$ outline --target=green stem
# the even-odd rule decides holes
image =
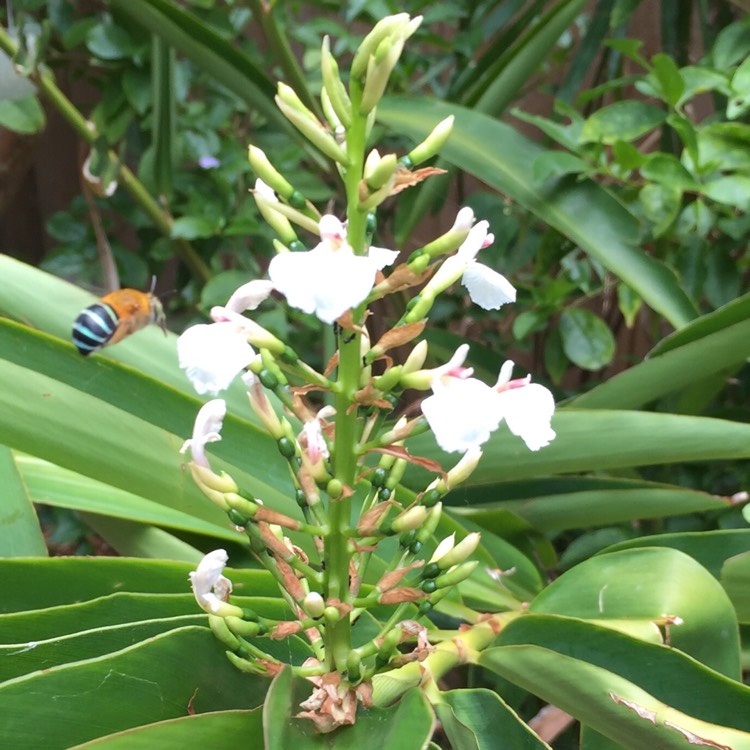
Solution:
[[[54,82],[50,73],[37,71],[32,77],[44,96],[84,141],[93,146],[99,136],[93,124],[82,115]],[[149,193],[143,185],[127,167],[120,163],[116,153],[109,151],[109,160],[118,164],[119,180],[135,201],[151,219],[159,231],[167,237],[171,236],[172,218]],[[194,277],[203,282],[208,281],[212,275],[210,270],[191,245],[186,240],[176,240],[174,245],[178,255],[190,270]],[[18,51],[17,45],[4,28],[0,27],[0,48],[12,58]]]
[[[351,523],[352,503],[351,499],[357,467],[357,434],[358,410],[354,408],[362,366],[360,355],[361,334],[346,330],[339,335],[339,362],[337,388],[335,397],[336,415],[334,449],[334,476],[345,489],[340,498],[331,501],[329,510],[330,532],[325,541],[325,553],[327,564],[327,596],[348,603],[351,597],[349,571],[351,556],[347,532]],[[347,155],[350,161],[344,178],[347,201],[347,239],[355,253],[360,255],[366,253],[366,215],[358,210],[358,188],[363,175],[366,140],[366,118],[356,114],[347,133]],[[347,658],[351,649],[351,619],[348,615],[326,629],[326,646],[328,666],[341,672],[345,671]],[[364,304],[352,311],[354,323],[361,323],[364,311]],[[356,113],[361,93],[353,84],[352,98]]]

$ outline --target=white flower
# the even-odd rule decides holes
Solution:
[[[231,581],[221,574],[228,560],[228,556],[225,550],[219,549],[209,553],[202,558],[196,570],[189,573],[189,578],[196,600],[201,608],[210,614],[218,615],[223,617],[230,616],[242,617],[243,613],[240,608],[227,603],[232,587]]]
[[[190,447],[192,458],[195,463],[210,469],[210,465],[205,453],[205,447],[207,443],[221,440],[220,432],[226,412],[226,402],[222,399],[215,399],[205,403],[198,412],[194,424],[192,438],[185,441],[180,452],[184,453]]]
[[[494,236],[488,233],[488,221],[481,221],[472,227],[455,255],[446,258],[423,290],[421,295],[433,298],[446,289],[460,278],[467,289],[473,302],[487,310],[498,309],[505,303],[516,301],[516,290],[505,277],[475,260],[480,250],[493,242]],[[470,209],[464,208],[459,212],[452,230],[466,231],[474,217]]]
[[[380,248],[371,248],[368,256],[357,256],[346,240],[346,231],[342,223],[332,215],[325,215],[320,220],[321,242],[310,251],[282,253],[274,257],[269,266],[269,275],[275,288],[285,296],[290,305],[307,313],[313,313],[323,322],[332,323],[348,310],[360,304],[367,296],[374,284],[377,271],[393,262],[398,253]]]
[[[447,364],[433,371],[432,386],[433,394],[422,401],[421,409],[440,447],[447,452],[464,452],[477,448],[489,439],[490,434],[499,426],[502,416],[498,395],[492,388],[472,377],[473,370],[461,366],[468,352],[468,345],[462,345]]]
[[[530,376],[522,379],[510,380],[513,364],[510,360],[503,364],[496,386],[492,388],[472,377],[473,369],[461,367],[468,352],[468,345],[461,345],[448,363],[431,371],[433,395],[422,401],[422,411],[440,447],[447,452],[465,452],[475,450],[488,440],[492,433],[504,419],[512,433],[522,438],[530,450],[536,451],[550,443],[557,436],[550,424],[555,408],[554,399],[550,391],[541,385],[530,383]]]
[[[247,343],[247,334],[244,330],[241,321],[232,319],[210,324],[201,324],[190,327],[178,338],[177,347],[180,367],[185,370],[197,393],[201,394],[208,393],[215,395],[220,391],[228,388],[234,378],[249,365],[256,355],[255,350]]]
[[[506,361],[502,367],[496,388],[501,404],[502,415],[512,433],[522,438],[530,450],[535,451],[548,445],[557,435],[551,427],[551,421],[555,408],[554,397],[548,389],[541,385],[530,382],[530,375],[522,379],[510,380],[513,365],[512,361]]]
[[[489,226],[487,221],[481,221],[472,228],[454,257],[459,259],[465,266],[462,277],[462,284],[468,289],[470,299],[484,309],[488,310],[499,309],[503,304],[516,301],[516,290],[505,277],[475,260],[480,249],[492,243],[494,236],[487,231]]]

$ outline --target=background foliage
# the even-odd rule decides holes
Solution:
[[[491,748],[501,730],[510,748],[549,748],[526,724],[548,702],[578,720],[552,742],[555,748],[682,747],[691,735],[734,748],[750,747],[747,628],[750,621],[750,539],[745,506],[750,442],[747,412],[750,299],[745,290],[750,200],[747,110],[750,27],[742,12],[728,3],[519,1],[408,4],[426,19],[402,59],[392,96],[379,107],[377,136],[409,147],[449,112],[457,121],[442,162],[457,188],[433,180],[387,208],[377,243],[412,250],[427,226],[450,224],[460,203],[488,219],[497,238],[486,261],[513,279],[521,293],[512,315],[467,314],[459,298],[440,300],[430,353],[438,361],[460,341],[472,339],[476,370],[493,371],[509,355],[552,383],[560,400],[554,443],[537,454],[522,453],[504,434],[492,438],[478,472],[447,500],[452,511],[443,528],[482,529],[481,566],[511,571],[497,587],[478,574],[461,587],[463,600],[445,601],[434,621],[439,628],[460,620],[462,604],[518,614],[474,663],[432,691],[410,690],[396,704],[365,710],[358,725],[335,736],[333,747],[384,745]],[[0,702],[3,741],[13,747],[137,747],[187,743],[234,746],[239,732],[275,747],[324,745],[292,716],[306,685],[284,672],[273,682],[237,672],[225,659],[186,587],[187,570],[219,541],[237,569],[230,575],[256,611],[275,610],[274,586],[183,472],[179,452],[199,404],[177,366],[173,336],[149,330],[87,361],[69,343],[70,322],[107,282],[107,259],[113,257],[122,285],[144,288],[156,273],[176,332],[247,279],[262,275],[271,255],[270,237],[246,192],[252,183],[245,150],[249,140],[266,150],[310,199],[340,207],[331,164],[302,145],[272,105],[275,77],[291,83],[309,102],[319,89],[319,39],[331,33],[337,57],[350,55],[372,21],[394,10],[389,3],[285,4],[190,2],[108,0],[85,14],[74,2],[26,0],[5,17],[0,46],[22,68],[22,79],[0,60],[0,123],[19,135],[37,132],[61,115],[81,144],[78,162],[92,176],[79,195],[45,224],[55,246],[35,268],[11,245],[0,259],[0,473],[2,480]],[[239,388],[228,393],[230,413],[216,454],[239,482],[273,507],[294,514],[288,481],[272,440],[256,427]],[[274,308],[259,321],[307,356],[327,357],[312,345],[328,334],[303,316]],[[61,541],[84,552],[105,540],[121,558],[42,558]],[[639,38],[644,18],[659,19],[660,37]],[[427,437],[418,453],[440,458]],[[419,476],[406,474],[405,488],[419,488]],[[305,656],[284,642],[292,662]]]

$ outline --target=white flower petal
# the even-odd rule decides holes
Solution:
[[[393,264],[398,256],[400,252],[385,248],[370,246],[368,253],[368,258],[374,262],[377,270],[381,270],[384,268]]]
[[[278,199],[274,190],[260,178],[255,181],[254,190],[258,195],[267,200],[273,202],[278,202]]]
[[[433,386],[433,395],[423,400],[421,408],[440,447],[447,452],[465,452],[480,446],[489,439],[490,433],[498,427],[502,417],[498,395],[494,390],[480,381],[473,378],[445,378],[449,382],[437,381]]]
[[[536,451],[547,445],[555,438],[556,434],[551,427],[551,421],[555,408],[554,398],[551,392],[542,385],[533,383],[516,388],[510,388],[498,394],[501,405],[502,415],[512,433],[522,438],[530,450]]]
[[[269,275],[277,290],[283,293],[290,305],[308,313],[313,313],[323,322],[332,323],[345,312],[363,301],[373,287],[377,267],[369,257],[354,255],[350,248],[331,249],[325,242],[310,251],[302,252],[284,253],[276,256],[269,266]]]
[[[449,536],[444,538],[438,545],[429,561],[430,563],[435,562],[441,558],[455,546],[455,533],[453,533]]]
[[[512,284],[502,275],[482,264],[477,262],[472,262],[465,271],[462,278],[462,284],[466,287],[473,302],[486,310],[498,309],[504,304],[516,301],[516,291]]]
[[[205,403],[198,412],[194,424],[192,438],[186,441],[180,450],[183,454],[189,446],[191,450],[192,458],[194,462],[205,467],[211,468],[205,453],[205,445],[210,442],[221,441],[220,433],[226,412],[226,402],[222,399],[215,399]]]
[[[246,336],[235,322],[221,322],[209,324],[202,324],[190,327],[178,338],[177,347],[180,366],[185,370],[198,394],[210,393],[214,395],[228,387],[236,375],[249,365],[255,356],[255,350],[247,343]]]
[[[465,263],[474,260],[480,249],[481,249],[491,242],[492,235],[489,235],[490,239],[488,242],[488,237],[489,221],[483,220],[474,225],[470,230],[465,240],[458,249],[457,254]]]
[[[475,220],[475,216],[472,209],[469,207],[462,207],[459,211],[452,227],[452,231],[469,231],[472,227]]]
[[[201,608],[210,614],[242,616],[242,609],[227,603],[232,587],[231,581],[221,574],[228,560],[228,556],[225,550],[219,549],[211,552],[203,557],[195,571],[190,572],[189,577],[195,598]]]
[[[257,279],[245,284],[237,289],[231,296],[226,305],[227,310],[237,313],[241,313],[247,310],[254,310],[270,295],[274,288],[272,281]]]

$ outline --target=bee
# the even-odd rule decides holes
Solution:
[[[153,293],[126,288],[107,294],[97,302],[86,308],[77,316],[72,329],[72,339],[79,352],[85,356],[97,351],[108,345],[114,344],[151,323],[155,323],[160,326],[166,335],[166,320],[162,304]]]

